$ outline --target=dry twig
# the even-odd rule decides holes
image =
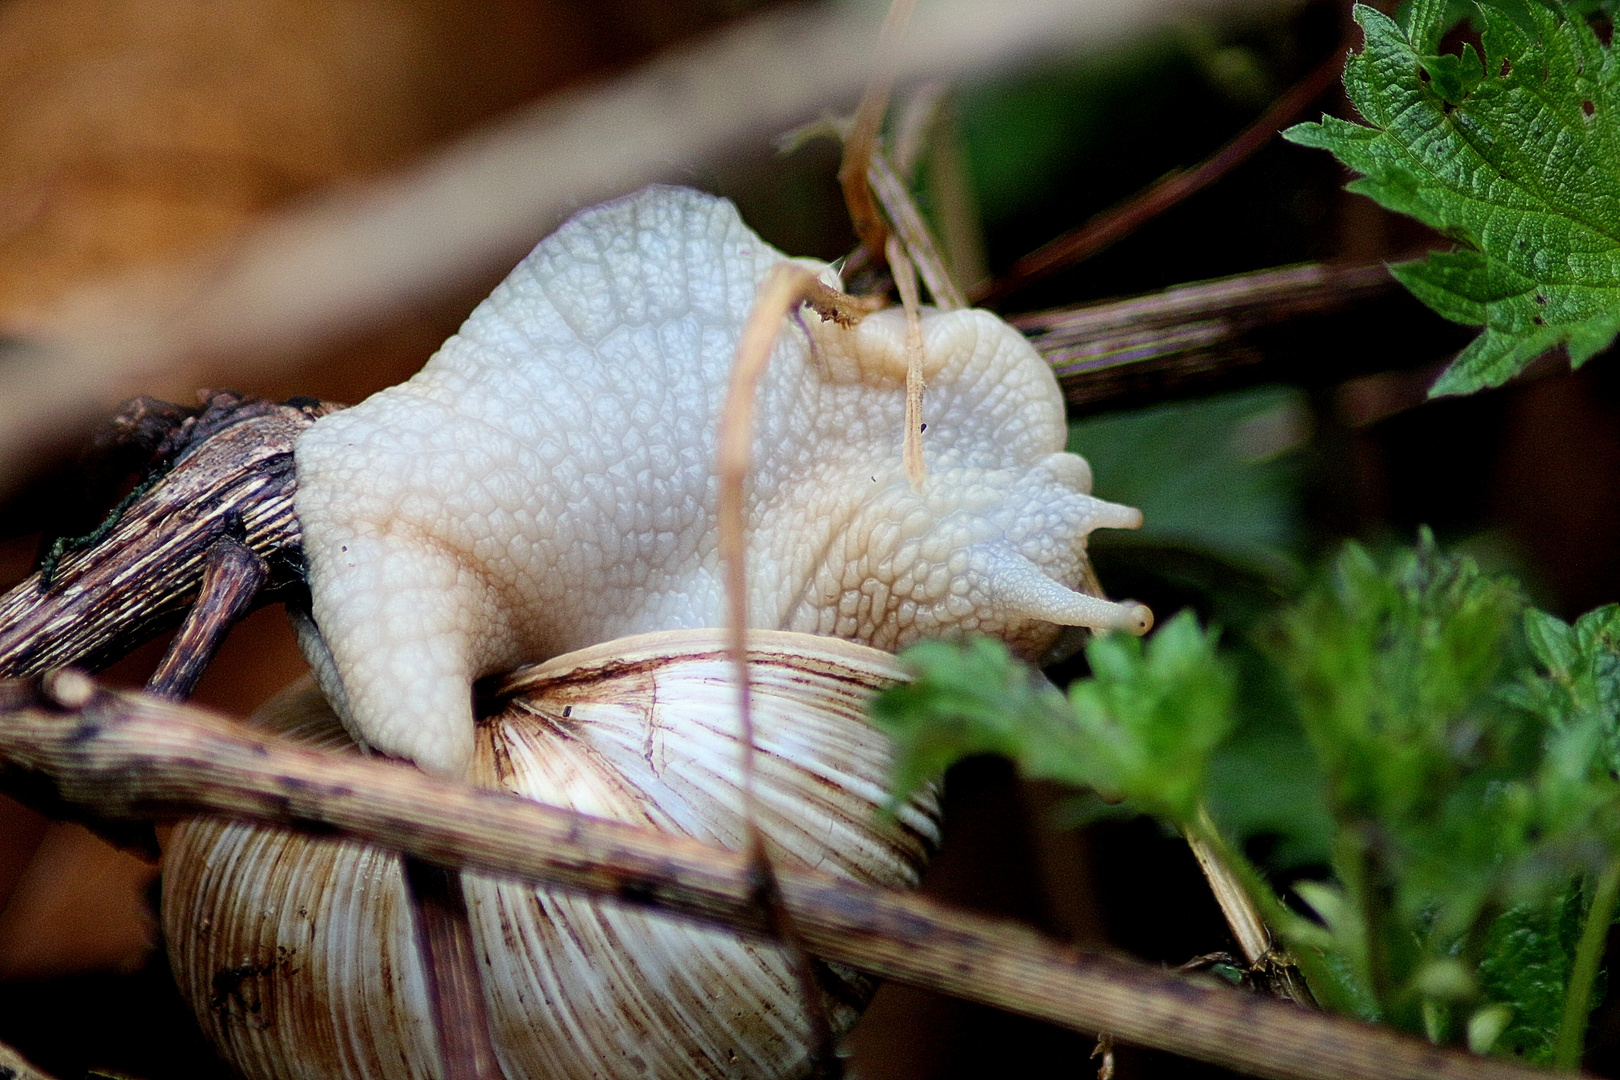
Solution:
[[[335,406],[322,403],[283,405],[217,393],[179,440],[172,466],[147,490],[108,517],[102,528],[81,543],[66,545],[56,560],[0,598],[0,675],[28,675],[69,664],[97,668],[178,621],[195,601],[212,553],[220,539],[233,539],[268,564],[280,584],[294,576],[287,560],[299,547],[299,531],[294,509],[293,444],[298,434]]]
[[[446,867],[485,872],[574,889],[732,926],[747,933],[765,934],[749,855],[431,778],[408,766],[356,756],[320,753],[250,731],[201,710],[146,696],[98,691],[86,676],[68,672],[37,682],[0,683],[0,783],[57,816],[160,817],[201,813],[350,834]],[[1112,956],[1082,953],[1009,921],[955,911],[919,896],[880,890],[793,868],[779,872],[781,895],[810,949],[831,961],[1085,1032],[1108,1031],[1116,1037],[1278,1080],[1531,1080],[1544,1074],[1509,1061],[1478,1057]]]
[[[1203,391],[1242,372],[1266,367],[1301,382],[1323,377],[1343,378],[1345,371],[1301,364],[1298,354],[1267,358],[1252,345],[1252,334],[1301,318],[1341,312],[1401,292],[1382,263],[1342,266],[1314,264],[1266,270],[1213,281],[1183,285],[1143,296],[1010,317],[1009,321],[1031,339],[1059,379],[1072,414],[1150,390],[1155,401],[1190,390]],[[1387,368],[1392,360],[1386,349],[1363,357],[1359,373]]]
[[[846,137],[839,177],[852,226],[866,254],[870,256],[883,252],[888,226],[874,202],[869,176],[877,149],[879,136],[900,67],[900,39],[915,9],[915,0],[891,0],[879,38],[875,62]]]
[[[419,951],[426,961],[422,967],[441,1058],[443,1080],[502,1080],[503,1075],[491,1035],[474,940],[459,871],[406,856],[403,867]]]
[[[888,220],[892,222],[912,261],[922,276],[936,305],[945,310],[957,310],[968,306],[967,300],[947,269],[929,227],[918,210],[905,185],[881,153],[873,152],[868,174],[870,189],[877,194]]]
[[[1219,180],[1269,143],[1283,126],[1293,120],[1338,80],[1348,46],[1343,46],[1292,87],[1255,122],[1197,166],[1173,172],[1127,200],[1100,213],[1079,226],[1018,260],[1001,278],[987,285],[973,299],[990,307],[1020,289],[1095,255],[1193,194]]]

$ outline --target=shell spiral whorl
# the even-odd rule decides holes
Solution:
[[[177,981],[216,1047],[247,1080],[430,1080],[443,1075],[398,856],[363,844],[203,818],[179,825],[165,852],[162,913]],[[810,1052],[797,983],[775,946],[626,904],[464,872],[463,882],[496,1049],[506,1080],[697,1080],[718,1077],[785,1080],[804,1074]],[[718,631],[681,631],[638,636],[558,658],[509,682],[510,705],[478,726],[470,778],[474,783],[571,809],[736,848],[743,835],[729,661]],[[818,869],[878,887],[913,887],[938,838],[936,795],[925,790],[890,819],[879,817],[891,762],[888,745],[863,719],[866,697],[902,674],[891,656],[859,646],[800,635],[761,633],[752,644],[760,825],[775,862]],[[259,725],[326,750],[354,749],[319,692],[306,684],[292,689],[259,713]],[[827,965],[822,978],[835,1027],[847,1031],[875,987],[869,978]]]

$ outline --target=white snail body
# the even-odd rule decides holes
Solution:
[[[582,213],[540,244],[413,379],[316,423],[297,445],[298,495],[318,634],[304,637],[324,689],[361,743],[455,776],[471,752],[473,680],[630,633],[722,625],[714,481],[715,433],[730,367],[760,279],[783,257],[746,228],[729,202],[686,189],[657,187]],[[1085,537],[1095,527],[1136,527],[1140,512],[1091,498],[1087,463],[1066,452],[1063,400],[1051,372],[1019,332],[981,310],[924,314],[928,478],[914,491],[901,464],[905,393],[904,318],[893,308],[846,330],[809,312],[786,325],[758,395],[748,522],[751,625],[836,636],[895,651],[920,637],[975,630],[1000,635],[1026,655],[1040,655],[1063,625],[1146,629],[1147,610],[1074,592],[1086,574]]]
[[[316,423],[297,445],[298,497],[314,607],[300,634],[331,710],[312,691],[268,711],[267,723],[329,745],[357,745],[548,803],[741,847],[734,692],[714,627],[723,623],[715,512],[715,430],[730,367],[759,282],[782,257],[752,234],[727,202],[683,189],[654,188],[580,215],[536,248],[414,379]],[[773,858],[888,887],[912,886],[937,835],[935,796],[925,790],[893,820],[881,818],[890,749],[863,717],[864,695],[902,675],[887,654],[921,637],[974,630],[1000,635],[1027,657],[1045,652],[1063,624],[1145,630],[1147,610],[1086,594],[1085,536],[1095,527],[1135,527],[1139,513],[1092,498],[1086,462],[1064,452],[1063,402],[1050,371],[1019,334],[986,312],[924,313],[927,477],[915,489],[901,464],[906,373],[904,318],[885,311],[845,329],[807,312],[786,321],[758,400],[747,519],[760,823]],[[229,824],[186,823],[166,854],[164,916],[178,981],[223,1052],[249,1080],[425,1078],[440,1075],[396,860],[360,846]],[[507,1080],[802,1076],[808,1054],[801,1002],[776,949],[641,911],[468,875],[466,891],[497,1048]],[[473,681],[540,661],[497,718],[474,720]],[[828,1002],[837,1028],[848,1029],[871,986],[843,971]]]

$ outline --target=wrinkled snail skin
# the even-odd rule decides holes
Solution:
[[[447,775],[463,775],[472,753],[474,679],[631,633],[723,623],[715,514],[715,432],[735,349],[761,280],[783,257],[746,228],[729,202],[686,189],[655,187],[580,214],[537,247],[412,380],[317,422],[297,444],[298,499],[313,596],[313,623],[300,635],[323,686],[359,742]],[[999,635],[1025,656],[1040,656],[1064,624],[1145,630],[1147,610],[1074,592],[1086,578],[1085,538],[1093,528],[1137,526],[1139,512],[1092,498],[1086,462],[1066,453],[1062,396],[1050,371],[1020,334],[985,311],[924,312],[927,479],[914,491],[901,466],[906,368],[904,315],[891,309],[844,329],[807,311],[786,323],[757,400],[748,520],[751,624],[839,637],[895,651],[920,638],[974,630]]]
[[[213,820],[181,824],[166,853],[163,913],[178,982],[215,1043],[247,1080],[426,1080],[442,1076],[398,858],[355,843]],[[797,985],[778,950],[734,934],[607,901],[466,873],[463,878],[495,1043],[506,1080],[750,1077],[786,1079],[804,1074],[810,1055]],[[743,840],[732,689],[722,636],[716,631],[678,631],[614,641],[525,671],[503,689],[509,705],[477,726],[471,781],[584,812],[737,847]],[[862,718],[867,695],[901,676],[892,656],[840,641],[764,632],[753,641],[760,825],[774,859],[890,889],[912,886],[938,838],[936,794],[926,790],[890,818],[879,818],[890,762],[889,747]],[[261,725],[328,750],[354,747],[317,690],[306,683],[282,695],[256,718]],[[829,966],[822,979],[835,1028],[847,1031],[875,987],[858,974]]]
[[[723,615],[715,504],[716,429],[739,336],[765,274],[783,258],[744,227],[730,203],[688,190],[655,188],[580,214],[531,253],[414,379],[315,423],[296,446],[301,521],[313,600],[299,633],[317,680],[266,708],[259,722],[324,747],[378,750],[468,782],[729,847],[744,847],[735,689],[720,631]],[[927,477],[915,489],[902,466],[906,371],[904,315],[888,310],[844,329],[807,312],[787,319],[758,397],[746,513],[758,821],[773,860],[888,888],[912,887],[939,835],[932,789],[883,817],[892,748],[863,715],[870,693],[904,676],[891,654],[918,638],[982,630],[1038,657],[1065,625],[1145,630],[1147,609],[1089,596],[1085,538],[1096,527],[1136,527],[1138,512],[1092,498],[1087,463],[1064,452],[1063,402],[1050,371],[1018,333],[983,311],[924,312]],[[357,844],[205,819],[180,825],[165,856],[163,915],[177,980],[216,1046],[248,1080],[425,1080],[442,1075],[398,859]],[[778,948],[621,904],[467,874],[462,875],[494,1039],[506,1080],[797,1079],[810,1067],[803,1001]],[[854,972],[833,970],[823,980],[835,1029],[847,1031],[873,986]],[[543,660],[508,680],[497,716],[474,717],[473,681]]]

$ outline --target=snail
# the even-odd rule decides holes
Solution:
[[[437,773],[734,847],[742,843],[734,709],[719,631],[723,609],[715,514],[715,427],[737,343],[760,281],[783,257],[747,229],[730,202],[682,188],[655,187],[581,213],[534,249],[413,379],[316,422],[297,444],[298,497],[313,602],[297,628],[317,681],[269,706],[259,721],[300,739],[398,756]],[[890,654],[921,638],[970,632],[995,633],[1026,658],[1045,655],[1066,625],[1146,631],[1147,609],[1095,597],[1084,540],[1095,527],[1136,527],[1139,512],[1092,498],[1087,463],[1066,452],[1062,396],[1048,368],[1018,332],[982,310],[923,313],[927,475],[919,483],[903,469],[907,326],[899,310],[875,312],[849,328],[805,310],[785,321],[759,394],[746,518],[760,828],[773,857],[892,888],[914,885],[938,833],[933,791],[881,818],[890,749],[863,717],[863,695],[904,676]],[[180,827],[166,855],[163,913],[179,984],[226,1055],[247,1078],[439,1076],[397,862],[384,852],[241,825],[197,821]],[[808,1064],[793,983],[776,948],[616,905],[467,875],[465,887],[497,1049],[506,1077],[797,1076]],[[834,1025],[847,1030],[872,987],[853,971],[825,977]],[[473,684],[536,662],[499,686],[495,716],[478,717]]]

